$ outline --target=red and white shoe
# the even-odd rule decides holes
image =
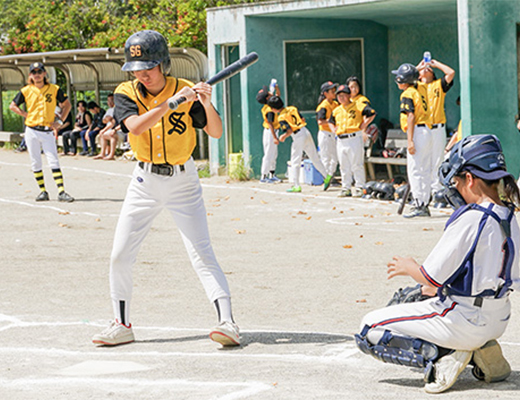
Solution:
[[[101,345],[114,346],[129,343],[135,340],[131,325],[127,327],[116,320],[111,322],[110,326],[104,330],[99,334],[95,334],[92,340],[94,344]]]
[[[224,346],[240,346],[239,330],[238,326],[234,323],[228,322],[222,322],[217,326],[210,331],[210,339]]]

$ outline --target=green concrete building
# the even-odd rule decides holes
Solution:
[[[214,100],[225,121],[225,140],[210,142],[210,159],[213,173],[228,163],[228,154],[243,152],[258,176],[263,152],[260,106],[255,99],[256,92],[273,78],[277,78],[285,104],[297,106],[306,118],[314,138],[318,130],[314,113],[321,83],[327,80],[343,83],[349,75],[357,75],[363,82],[363,91],[378,113],[376,123],[384,118],[399,126],[399,91],[390,72],[406,61],[417,64],[425,51],[430,51],[434,58],[454,68],[457,72],[453,86],[446,96],[447,130],[454,130],[462,117],[464,134],[493,133],[499,136],[503,144],[509,169],[517,176],[520,170],[520,158],[515,156],[520,146],[520,138],[515,119],[519,109],[519,50],[520,0],[283,0],[217,8],[207,10],[210,74],[252,51],[259,53],[260,60],[241,74],[216,87]],[[290,140],[279,146],[277,173],[285,172],[290,150]],[[461,96],[461,106],[456,106],[456,99]]]

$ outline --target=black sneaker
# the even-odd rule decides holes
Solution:
[[[35,201],[39,202],[40,201],[49,201],[49,196],[47,191],[41,191],[39,195],[36,197]]]
[[[87,156],[89,153],[87,151],[83,151],[78,154],[81,156]]]
[[[431,217],[431,215],[428,207],[426,206],[422,206],[420,207],[412,207],[411,211],[407,214],[404,215],[404,218],[425,217]]]
[[[58,201],[63,202],[73,202],[74,200],[75,199],[64,191],[60,193],[59,193],[58,197]]]

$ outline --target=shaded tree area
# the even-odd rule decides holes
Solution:
[[[149,29],[157,30],[165,36],[172,47],[192,47],[207,52],[206,20],[206,8],[247,3],[253,3],[266,0],[15,0],[0,0],[0,55],[101,47],[123,47],[128,36],[140,30]]]

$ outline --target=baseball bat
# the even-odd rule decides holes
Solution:
[[[397,213],[400,215],[402,214],[405,206],[407,202],[411,189],[411,188],[410,184],[407,184],[407,186],[404,192],[401,203],[399,206]]]
[[[256,52],[252,52],[229,65],[222,70],[206,81],[210,85],[214,85],[228,79],[237,74],[251,65],[257,62],[259,57]],[[175,100],[171,100],[168,104],[170,109],[173,110],[177,109],[179,105],[185,102],[186,98],[183,96]]]

